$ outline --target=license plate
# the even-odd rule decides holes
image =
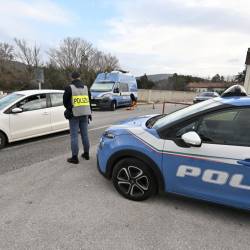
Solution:
[[[95,104],[91,104],[92,107],[96,107],[98,105]]]

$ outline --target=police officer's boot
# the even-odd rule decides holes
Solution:
[[[82,158],[86,159],[84,160],[89,160],[90,159],[89,154],[88,152],[84,152],[82,155]]]
[[[74,164],[78,164],[79,162],[79,160],[77,156],[72,156],[72,157],[67,159],[67,162]]]

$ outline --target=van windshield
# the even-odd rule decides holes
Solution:
[[[92,86],[90,90],[92,91],[99,92],[107,92],[112,91],[113,87],[115,83],[113,82],[95,82]]]

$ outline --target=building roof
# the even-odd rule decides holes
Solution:
[[[192,88],[226,88],[230,87],[230,86],[235,84],[236,83],[231,83],[215,82],[190,82],[189,84],[188,82],[187,88],[191,89]]]

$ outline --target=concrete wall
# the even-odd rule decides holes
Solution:
[[[185,102],[192,102],[193,98],[198,94],[196,92],[178,91],[157,90],[151,90],[143,89],[139,89],[138,92],[138,100],[144,102],[162,102],[166,101]]]

